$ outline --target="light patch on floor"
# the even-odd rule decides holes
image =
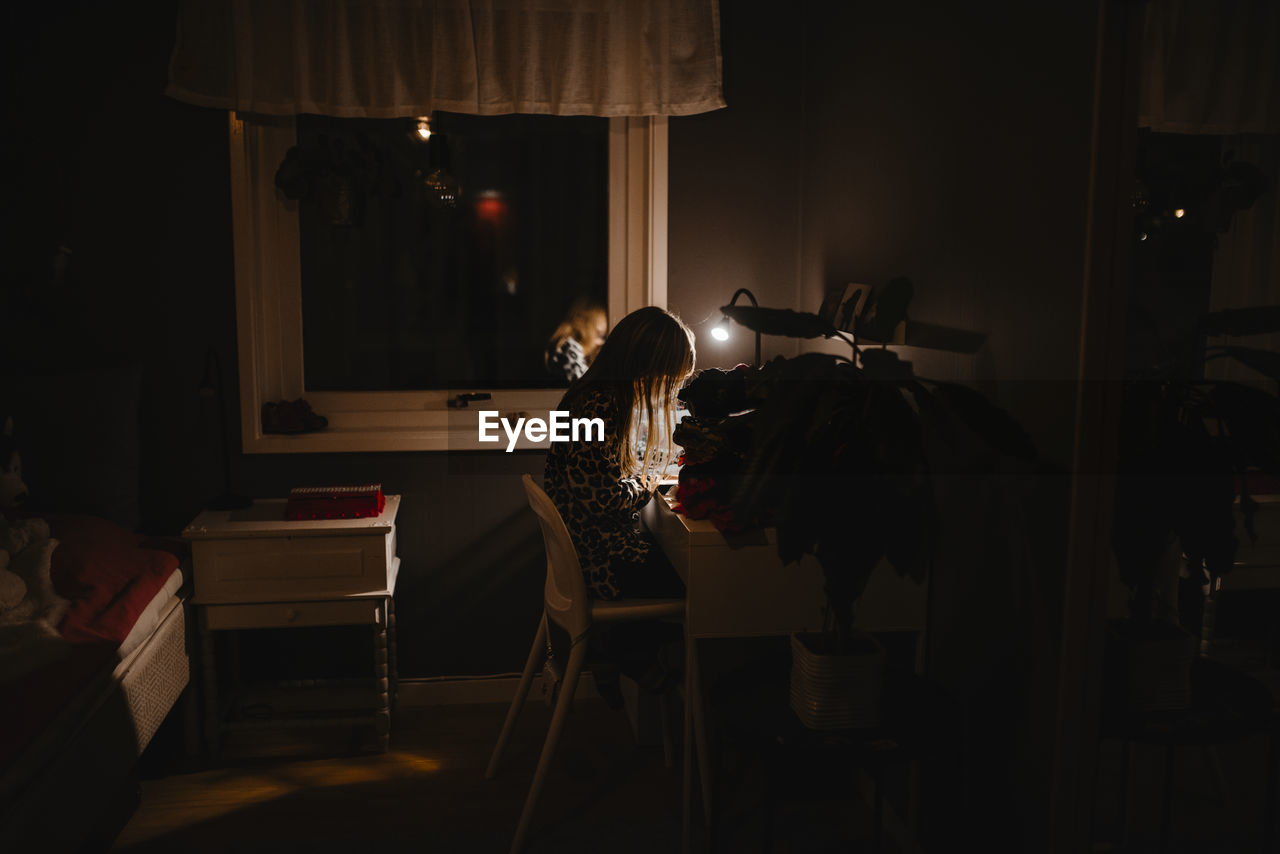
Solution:
[[[149,826],[145,831],[127,834],[129,844],[141,843],[165,834],[177,827],[218,818],[239,810],[269,802],[303,790],[404,780],[438,772],[445,766],[441,761],[430,756],[404,751],[369,757],[294,762],[248,772],[243,768],[219,769],[168,778],[160,784],[144,784],[144,800],[158,807],[181,808],[183,819],[171,825],[160,823]]]

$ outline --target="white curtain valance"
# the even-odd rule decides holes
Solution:
[[[1218,134],[1255,133],[1280,133],[1280,3],[1275,0],[1155,0],[1146,4],[1139,107],[1139,125],[1163,132]]]
[[[182,0],[167,92],[173,98],[202,106],[273,115],[318,114],[341,117],[388,118],[423,115],[439,110],[485,115],[516,113],[613,116],[686,115],[724,107],[717,0],[223,0]]]

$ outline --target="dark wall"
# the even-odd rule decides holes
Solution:
[[[930,825],[945,850],[949,832],[977,832],[995,808],[1009,850],[1042,850],[1052,740],[1069,488],[1084,252],[1096,15],[1089,3],[802,3],[787,17],[767,3],[721,3],[727,110],[670,122],[670,303],[701,333],[737,286],[746,285],[767,305],[816,311],[826,288],[852,282],[879,285],[899,275],[914,281],[913,318],[985,333],[987,345],[974,356],[901,348],[921,376],[968,381],[1010,410],[1030,432],[1046,463],[982,473],[970,444],[952,456],[953,473],[939,480],[945,543],[933,580],[928,669],[949,698],[945,717],[955,729],[954,755],[926,781]],[[751,359],[748,335],[721,345],[699,336],[699,365],[727,365]],[[765,338],[765,357],[799,350],[791,341]]]
[[[799,303],[800,245],[802,230],[805,120],[803,4],[796,4],[794,13],[783,15],[761,3],[721,2],[721,33],[726,110],[669,120],[669,174],[668,303],[695,331],[698,367],[728,366],[753,360],[754,337],[738,329],[724,344],[710,339],[709,332],[737,288],[748,287],[762,306],[810,308]],[[795,354],[795,345],[785,338],[764,338],[761,358]]]

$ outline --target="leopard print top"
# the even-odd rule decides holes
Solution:
[[[545,489],[564,519],[579,556],[588,590],[597,598],[610,600],[626,595],[619,587],[612,565],[615,561],[643,563],[652,547],[638,529],[638,512],[650,497],[636,478],[623,478],[619,460],[605,451],[616,435],[620,420],[613,399],[603,392],[590,392],[570,411],[573,418],[602,418],[605,425],[605,442],[572,441],[552,443],[547,457],[544,475]]]

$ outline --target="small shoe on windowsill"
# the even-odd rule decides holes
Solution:
[[[317,431],[326,427],[328,423],[326,418],[315,413],[305,399],[300,398],[293,401],[264,402],[261,412],[262,430],[264,434],[297,434]]]
[[[313,411],[310,405],[305,399],[299,398],[288,404],[293,407],[303,427],[303,432],[311,432],[326,428],[328,424],[327,418],[317,414]]]

